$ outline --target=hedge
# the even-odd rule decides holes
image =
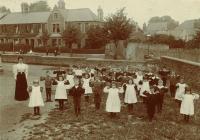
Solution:
[[[48,52],[47,51],[47,49],[49,53],[53,53],[56,50],[61,53],[69,53],[86,54],[103,54],[105,53],[105,49],[104,48],[98,49],[90,49],[86,48],[72,49],[72,50],[66,47],[60,47],[58,50],[58,47],[51,47],[47,46],[49,47],[36,47],[32,49],[33,52],[44,53]],[[27,52],[31,50],[31,46],[22,44],[19,44],[14,46],[14,51],[15,51],[19,52],[20,50],[24,52]],[[4,51],[11,52],[13,51],[13,44],[11,43],[1,43],[0,46],[0,51]]]
[[[56,50],[61,53],[70,53],[85,54],[104,54],[105,52],[104,48],[98,49],[89,49],[85,48],[73,49],[72,50],[66,47],[60,47],[62,48],[54,47],[36,47],[38,48],[34,48],[33,51],[35,52],[39,52],[46,53],[48,51],[50,53],[52,53]]]

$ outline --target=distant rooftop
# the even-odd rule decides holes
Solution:
[[[22,24],[37,23],[46,23],[49,17],[50,13],[51,12],[34,12],[26,13],[17,12],[13,13],[10,13],[5,16],[5,17],[0,20],[0,24]]]
[[[98,17],[88,8],[83,8],[79,9],[68,9],[60,10],[66,22],[67,21],[71,22],[74,21],[98,21]]]
[[[7,14],[4,18],[1,19],[5,14],[6,13],[0,13],[0,24],[23,24],[40,23],[46,23],[51,13],[52,12],[29,12],[25,13],[19,12],[14,12],[16,13],[11,13]],[[67,21],[71,22],[76,21],[98,21],[98,17],[88,8],[82,8],[80,9],[59,9],[66,22]]]

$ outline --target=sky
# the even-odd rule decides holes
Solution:
[[[100,5],[104,11],[104,16],[107,16],[111,14],[116,12],[119,9],[126,7],[125,13],[126,12],[128,16],[138,23],[141,28],[144,22],[146,22],[147,23],[150,18],[156,16],[163,16],[168,15],[180,23],[186,20],[192,19],[196,19],[200,18],[200,0],[65,0],[67,9],[84,8],[90,8],[96,15],[97,13],[97,9]],[[10,8],[12,12],[18,12],[21,10],[20,6],[21,2],[26,2],[30,4],[31,3],[38,1],[39,0],[0,0],[0,6],[5,6],[8,8]],[[58,0],[44,0],[47,1],[50,7],[53,8],[55,4],[57,4]]]

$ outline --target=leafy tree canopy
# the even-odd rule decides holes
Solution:
[[[96,49],[96,48],[100,48],[105,45],[106,45],[106,44],[108,41],[107,35],[104,29],[101,27],[97,25],[98,26],[92,26],[88,29],[87,34],[88,47]]]
[[[5,13],[3,12],[10,13],[11,12],[10,9],[5,7],[6,6],[1,6],[0,9],[0,13]]]
[[[124,12],[125,9],[123,8],[119,10],[114,14],[106,18],[106,23],[105,21],[104,29],[108,32],[109,36],[110,39],[115,41],[116,42],[120,40],[124,40],[128,39],[134,28],[135,27],[133,23],[130,18],[128,18]]]
[[[68,44],[71,49],[71,45],[74,43],[79,43],[79,42],[81,39],[81,32],[79,28],[76,28],[78,27],[72,24],[68,24],[62,35],[63,40],[65,40],[65,43],[67,46]]]
[[[49,11],[52,9],[47,5],[49,4],[45,1],[37,1],[39,2],[32,3],[30,4],[29,9],[30,12],[38,12],[45,11]]]

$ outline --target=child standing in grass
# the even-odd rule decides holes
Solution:
[[[157,85],[155,90],[158,92],[157,95],[157,109],[158,113],[161,113],[162,112],[162,108],[164,100],[164,97],[168,90],[166,86],[165,88],[163,85],[163,81],[161,80],[159,80],[158,83],[158,85]]]
[[[127,84],[125,84],[123,90],[124,88],[125,94],[124,102],[127,104],[128,104],[128,112],[131,113],[132,113],[133,109],[133,104],[137,103],[136,89],[136,85],[134,84],[132,79],[129,79]]]
[[[44,88],[40,87],[39,82],[39,80],[34,80],[33,83],[33,85],[29,87],[30,96],[29,105],[27,106],[35,108],[34,109],[34,115],[40,115],[40,106],[44,106],[43,98],[42,97],[42,93],[43,89]]]
[[[146,96],[146,106],[147,110],[148,118],[150,122],[153,120],[155,112],[155,110],[157,102],[157,92],[156,92],[154,87],[152,85],[150,88],[150,92],[146,92],[144,93]]]
[[[55,95],[55,100],[59,102],[59,108],[60,110],[64,110],[64,101],[67,101],[68,97],[67,99],[67,93],[66,89],[68,89],[70,88],[66,86],[69,85],[68,81],[64,80],[63,76],[60,75],[58,78],[58,80],[55,80],[57,84]]]
[[[114,82],[112,82],[111,87],[112,88],[104,88],[104,92],[107,93],[108,93],[108,95],[106,103],[106,111],[109,112],[110,112],[110,117],[113,118],[116,116],[116,113],[119,113],[121,109],[121,105],[119,95],[119,93],[123,93],[124,92],[116,87],[116,83]]]
[[[51,97],[51,89],[53,80],[54,79],[50,77],[50,72],[48,71],[46,71],[46,77],[41,77],[41,79],[39,80],[43,81],[44,79],[45,83],[46,95],[46,102],[52,102]]]
[[[172,75],[171,73],[169,80],[170,86],[170,91],[171,97],[175,98],[173,97],[175,97],[176,89],[176,85],[178,81],[179,77],[179,75],[176,75],[174,71],[172,71]]]
[[[146,95],[143,93],[147,92],[150,93],[150,87],[149,82],[147,78],[148,77],[144,77],[144,79],[141,84],[140,91],[140,96],[143,100],[143,103],[146,103]],[[139,82],[139,84],[140,84],[140,83]]]
[[[184,120],[185,122],[189,122],[189,117],[193,115],[194,115],[194,100],[199,98],[199,95],[191,92],[191,89],[187,88],[186,91],[187,92],[183,95],[182,96],[182,101],[180,111],[180,113],[184,115]]]
[[[85,90],[84,97],[85,95],[85,100],[88,104],[89,103],[89,99],[93,92],[91,86],[90,87],[91,80],[90,76],[87,72],[82,80],[83,80],[83,85],[82,86]]]
[[[176,84],[176,89],[175,100],[177,103],[179,108],[180,108],[182,99],[182,97],[185,93],[185,89],[187,88],[187,84],[185,83],[183,78],[181,78],[179,83]]]
[[[93,82],[92,83],[93,90],[94,94],[94,101],[96,110],[99,110],[101,105],[102,92],[104,91],[102,91],[103,87],[103,83],[101,81],[99,76],[95,76],[95,78]]]
[[[81,86],[79,82],[79,80],[80,79],[76,78],[74,80],[74,86],[69,90],[69,94],[73,97],[74,108],[76,116],[78,117],[81,113],[81,97],[84,93],[84,90]]]

